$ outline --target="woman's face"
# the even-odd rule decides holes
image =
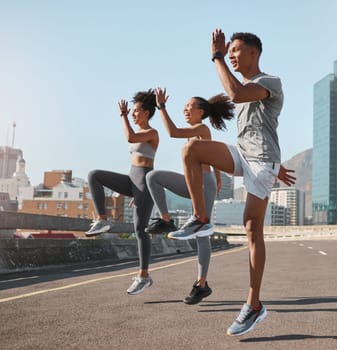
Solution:
[[[204,112],[203,110],[199,108],[199,103],[197,99],[193,98],[189,99],[191,100],[188,100],[184,107],[183,114],[184,112],[186,122],[191,125],[193,125],[201,122]]]
[[[132,114],[133,120],[136,125],[139,125],[143,123],[148,121],[149,112],[144,110],[140,107],[143,105],[139,102],[137,102],[133,105]]]

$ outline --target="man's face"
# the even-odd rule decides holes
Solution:
[[[252,61],[252,47],[248,46],[241,40],[236,39],[230,44],[229,51],[229,58],[235,72],[244,72],[247,68],[247,67],[251,65]]]

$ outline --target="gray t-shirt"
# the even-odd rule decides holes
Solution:
[[[274,76],[268,75],[264,73],[260,73],[251,79],[245,84],[253,82],[260,85],[269,91],[269,97],[265,99],[256,101],[236,104],[237,123],[238,131],[238,146],[243,156],[248,160],[258,160],[266,162],[273,162],[280,163],[281,158],[277,132],[278,123],[278,119],[283,103],[283,95],[281,82],[279,78]]]

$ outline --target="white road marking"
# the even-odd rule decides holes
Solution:
[[[319,253],[323,255],[327,255],[328,254],[322,251],[319,251]]]
[[[31,276],[29,277],[25,277],[13,279],[6,280],[0,281],[0,283],[6,283],[16,281],[25,280],[38,278],[40,276]]]
[[[13,296],[0,299],[0,303],[5,302],[11,301],[43,294],[72,288],[94,283],[106,280],[135,275],[135,271],[130,272],[122,274],[114,275],[107,276],[83,281],[62,286],[53,288],[45,289],[40,290],[32,292]],[[189,258],[178,262],[156,267],[149,269],[150,272],[164,269],[184,264],[190,262],[195,261],[199,258],[195,257],[193,258]],[[244,247],[236,248],[219,253],[212,254],[212,258],[241,251],[249,247],[245,246]]]

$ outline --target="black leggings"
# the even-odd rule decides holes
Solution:
[[[146,185],[145,177],[148,172],[152,170],[151,168],[132,166],[128,175],[126,175],[108,171],[100,170],[94,170],[89,173],[88,180],[90,190],[95,206],[96,210],[99,215],[105,215],[105,201],[104,186],[118,193],[135,198],[134,199],[133,217],[134,223],[134,228],[138,242],[138,248],[140,264],[141,269],[148,269],[151,252],[151,240],[149,234],[145,230],[148,224],[151,214],[153,206],[153,201]]]

